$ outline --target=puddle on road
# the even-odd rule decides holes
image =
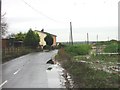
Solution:
[[[50,65],[46,71],[47,72],[48,80],[48,87],[51,88],[67,88],[65,87],[73,88],[69,85],[67,84],[72,84],[73,83],[71,78],[70,80],[70,77],[67,72],[66,75],[64,71],[66,71],[58,64],[53,64],[51,65]],[[64,76],[67,75],[67,77]],[[67,82],[70,81],[70,83]]]
[[[47,67],[47,70],[51,70],[52,68],[53,67],[49,67],[48,69]]]
[[[51,58],[49,61],[48,60],[46,64],[54,64],[54,62]]]

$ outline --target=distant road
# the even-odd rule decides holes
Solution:
[[[7,88],[49,88],[48,78],[46,70],[47,70],[47,68],[51,65],[45,63],[52,58],[58,51],[56,50],[53,51],[47,52],[38,52],[29,54],[12,60],[3,64],[2,67],[3,72],[2,73],[2,80],[3,78],[1,85],[0,83],[0,87]],[[51,83],[53,83],[52,80]],[[54,87],[57,88],[57,86]]]

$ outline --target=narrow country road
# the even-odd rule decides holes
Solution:
[[[3,88],[50,88],[51,83],[53,83],[55,83],[51,81],[51,82],[48,79],[48,77],[50,77],[47,73],[47,69],[50,65],[51,64],[46,64],[46,62],[56,55],[58,51],[56,50],[48,52],[37,52],[33,53],[23,56],[20,57],[12,60],[3,64],[2,67],[2,84],[0,86]],[[61,88],[60,85],[54,84],[52,85],[55,85],[51,87],[57,88]]]

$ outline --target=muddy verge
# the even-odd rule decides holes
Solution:
[[[63,75],[62,75],[65,79],[65,86],[67,89],[68,90],[72,90],[74,81],[72,79],[69,73],[65,70],[63,70]]]

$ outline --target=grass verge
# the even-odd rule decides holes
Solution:
[[[120,76],[118,74],[110,73],[104,72],[106,71],[96,70],[94,69],[89,67],[89,64],[85,63],[78,62],[74,61],[73,57],[64,50],[64,48],[63,48],[61,49],[60,49],[57,56],[56,57],[57,60],[61,63],[62,67],[66,69],[70,74],[74,82],[74,86],[72,87],[77,88],[118,88],[120,87],[119,85],[120,79],[119,81]]]

